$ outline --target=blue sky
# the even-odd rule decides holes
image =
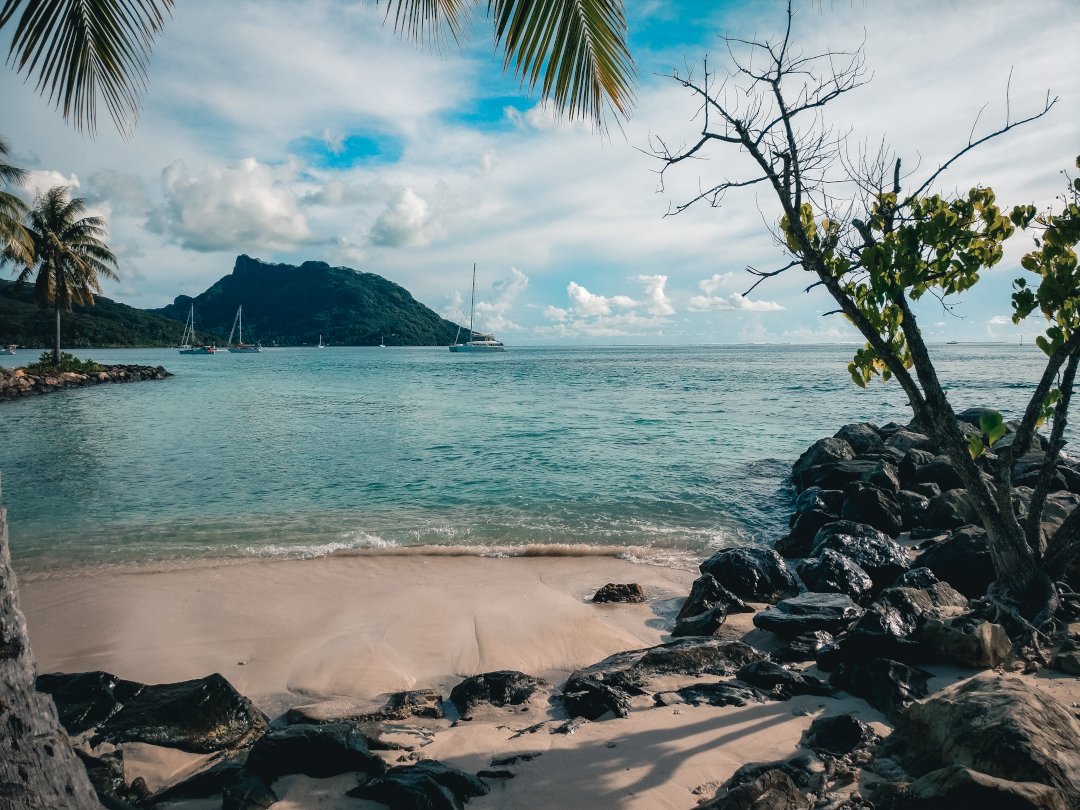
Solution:
[[[767,282],[746,299],[747,265],[765,269],[784,263],[768,231],[777,214],[769,197],[753,190],[730,195],[718,210],[701,206],[671,218],[663,214],[699,186],[744,171],[743,156],[724,148],[681,168],[658,193],[655,161],[642,153],[654,135],[676,145],[695,138],[694,103],[664,73],[724,63],[720,34],[768,36],[784,23],[782,2],[629,1],[632,50],[639,67],[638,102],[631,120],[605,138],[584,125],[556,121],[502,71],[487,24],[480,20],[465,47],[421,48],[396,37],[370,3],[283,0],[187,1],[179,4],[153,55],[150,87],[136,133],[125,142],[104,121],[95,139],[74,133],[11,69],[0,70],[1,131],[13,147],[13,162],[31,170],[34,189],[68,182],[110,221],[112,243],[121,258],[121,281],[106,285],[106,295],[140,307],[162,306],[179,294],[197,294],[230,270],[237,253],[288,263],[316,259],[382,274],[448,317],[461,317],[473,262],[477,262],[481,321],[510,344],[590,343],[829,342],[855,339],[821,293],[803,293],[810,279],[797,269]],[[946,174],[938,189],[946,194],[984,182],[1005,202],[1050,203],[1080,148],[1080,75],[1073,56],[1080,26],[1073,3],[929,2],[822,3],[797,1],[796,39],[806,51],[864,45],[873,82],[829,109],[829,122],[850,134],[851,148],[887,140],[920,176],[964,144],[981,109],[980,126],[996,126],[1005,115],[1005,88],[1011,82],[1012,113],[1036,109],[1049,89],[1062,100],[1047,118],[981,150]],[[1015,238],[1004,261],[950,314],[930,302],[920,312],[924,331],[939,340],[1017,340],[1019,330],[1007,324],[1009,286],[1027,241]]]

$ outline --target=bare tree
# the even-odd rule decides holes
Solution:
[[[943,172],[968,152],[1048,113],[1057,101],[1048,96],[1037,112],[977,136],[974,127],[967,143],[920,182],[902,173],[900,163],[883,145],[874,155],[851,158],[846,133],[833,130],[822,117],[825,106],[869,81],[862,48],[805,55],[797,50],[792,39],[793,12],[789,1],[785,33],[775,40],[726,38],[726,70],[717,74],[706,61],[701,76],[675,71],[669,77],[699,102],[700,135],[677,149],[654,136],[650,150],[661,162],[660,187],[674,169],[723,148],[728,167],[741,160],[746,173],[699,185],[698,193],[668,209],[671,216],[699,204],[718,206],[728,192],[752,186],[768,188],[782,210],[773,236],[791,260],[774,270],[747,269],[755,277],[747,293],[768,278],[800,267],[814,277],[808,289],[823,286],[845,316],[866,340],[848,368],[854,381],[863,387],[876,376],[900,383],[918,423],[948,456],[970,494],[986,530],[997,579],[988,594],[1005,622],[1036,643],[1058,606],[1062,587],[1054,583],[1080,548],[1080,509],[1047,544],[1040,532],[1043,506],[1059,456],[1080,348],[1080,293],[1075,278],[1078,215],[1068,210],[1039,217],[1031,206],[1004,213],[987,187],[946,198],[931,192]],[[1019,226],[1056,229],[1057,255],[1039,259],[1048,239],[1023,264],[1040,277],[1036,287],[1020,279],[1013,300],[1016,322],[1039,308],[1049,324],[1039,341],[1049,360],[1031,394],[1013,441],[989,448],[1005,434],[999,415],[984,419],[979,436],[965,435],[958,423],[913,312],[912,302],[930,293],[948,307],[948,299],[978,283],[979,271],[999,262],[1003,243]],[[1048,417],[1054,424],[1037,488],[1023,518],[1014,509],[1013,465],[1032,445],[1037,427]]]

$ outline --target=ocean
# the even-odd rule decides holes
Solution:
[[[741,543],[771,543],[785,532],[793,494],[787,479],[791,464],[810,443],[853,421],[909,421],[903,393],[895,383],[856,388],[846,372],[853,346],[748,346],[517,348],[496,356],[455,355],[442,348],[281,348],[254,355],[181,356],[174,350],[84,350],[76,354],[105,363],[161,364],[176,375],[167,381],[98,386],[0,404],[0,472],[16,564],[23,570],[41,571],[86,566],[183,564],[212,559],[319,556],[334,553],[409,553],[410,549],[469,554],[621,554],[633,560],[688,567],[718,548]],[[966,344],[935,347],[956,410],[984,404],[1016,417],[1041,369],[1044,356],[1035,346]],[[33,361],[38,351],[0,358],[8,366]]]

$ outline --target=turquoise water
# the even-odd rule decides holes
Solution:
[[[445,545],[502,553],[528,545],[619,546],[640,558],[687,563],[732,542],[775,540],[784,530],[792,494],[785,480],[792,461],[811,442],[851,421],[908,421],[903,396],[895,384],[856,389],[845,372],[853,347],[712,346],[708,347],[518,348],[496,356],[454,355],[443,349],[312,348],[270,349],[259,355],[180,356],[173,350],[105,350],[80,353],[105,363],[164,364],[176,377],[163,382],[101,386],[0,404],[0,469],[16,561],[24,568],[175,561],[210,557],[309,556],[350,549]],[[987,403],[1014,415],[1039,371],[1042,354],[1031,346],[961,345],[940,347],[942,375],[953,385],[956,408]],[[2,358],[9,365],[26,363],[38,352]]]

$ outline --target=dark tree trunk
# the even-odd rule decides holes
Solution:
[[[60,363],[61,343],[61,335],[60,328],[61,319],[60,304],[57,302],[55,309],[55,329],[53,355],[53,362],[55,366],[59,367]]]
[[[60,724],[51,698],[35,690],[35,665],[29,645],[24,617],[18,607],[16,581],[11,567],[5,510],[0,506],[0,730],[0,810],[40,810],[44,808],[64,808],[68,810],[101,810],[82,763],[77,759]]]

